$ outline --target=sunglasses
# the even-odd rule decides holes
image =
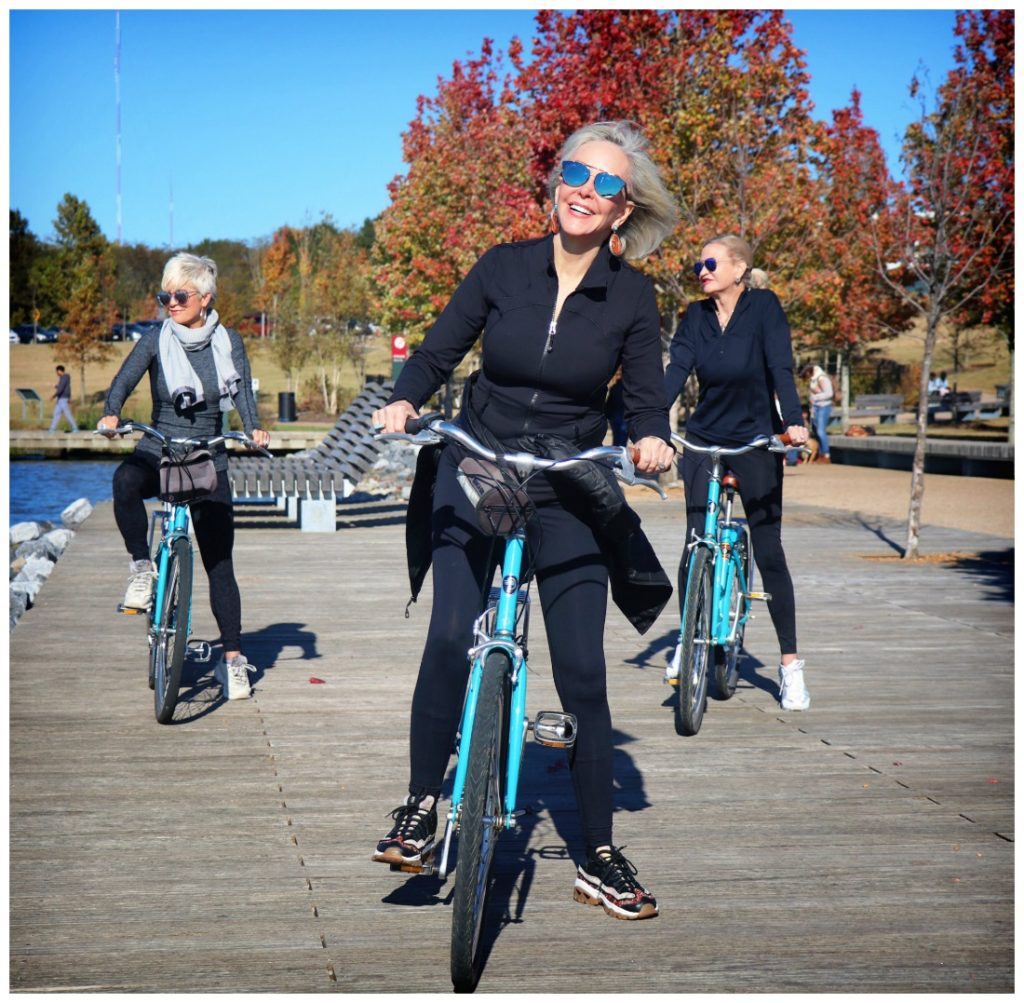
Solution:
[[[574,161],[563,161],[561,167],[561,177],[564,183],[571,187],[576,188],[583,186],[594,173],[594,180],[593,184],[595,192],[602,197],[610,199],[615,197],[626,189],[626,182],[616,175],[605,172],[599,172],[581,163]]]
[[[185,306],[191,297],[200,295],[198,292],[179,289],[173,292],[162,291],[156,294],[156,299],[161,306],[168,307],[173,299],[179,306]]]
[[[695,276],[699,278],[702,270],[705,268],[711,273],[716,272],[718,261],[714,258],[710,257],[702,261],[694,262],[693,269]]]

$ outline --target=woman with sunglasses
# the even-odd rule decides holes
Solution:
[[[625,262],[651,254],[676,224],[677,209],[650,158],[643,135],[627,123],[605,122],[582,127],[567,140],[550,179],[550,235],[493,247],[474,265],[399,377],[389,403],[372,418],[388,432],[400,431],[445,380],[484,332],[481,371],[469,380],[458,420],[499,447],[545,454],[560,446],[566,456],[602,443],[608,430],[604,410],[608,383],[621,364],[628,432],[639,451],[638,470],[648,474],[669,469],[674,457],[664,399],[659,317],[652,281]],[[612,843],[613,740],[606,688],[603,637],[611,566],[615,600],[625,611],[611,543],[595,524],[593,500],[563,476],[549,474],[527,482],[537,515],[528,528],[529,553],[544,615],[554,680],[564,710],[577,716],[579,738],[569,761],[586,850],[586,862],[577,869],[574,897],[623,919],[634,920],[657,915],[656,899],[635,879],[636,870]],[[439,796],[457,728],[469,669],[466,656],[482,592],[493,571],[492,540],[478,532],[476,513],[456,481],[458,450],[448,445],[432,454],[422,450],[409,509],[410,570],[414,597],[433,563],[434,604],[412,704],[408,799],[392,813],[396,824],[378,844],[373,859],[389,863],[417,863],[430,852],[435,840]],[[633,550],[632,608],[626,614],[642,633],[669,599],[672,587],[612,478],[603,500],[617,506],[620,536]],[[415,541],[423,540],[426,553],[416,554]]]
[[[152,401],[151,426],[169,437],[214,437],[220,433],[223,413],[237,408],[246,434],[264,448],[269,442],[269,434],[261,429],[251,385],[249,361],[240,335],[223,327],[212,305],[216,294],[217,267],[213,259],[182,253],[167,261],[157,299],[169,314],[159,331],[144,334],[122,364],[110,388],[98,430],[109,435],[119,426],[121,407],[148,371]],[[213,450],[218,485],[211,495],[190,505],[196,539],[209,580],[211,608],[220,630],[223,652],[214,672],[227,700],[251,696],[249,672],[255,670],[240,651],[241,605],[232,559],[234,535],[233,506],[227,475],[228,459],[223,444]],[[161,446],[153,437],[142,436],[131,455],[115,470],[113,481],[115,519],[130,556],[130,577],[123,605],[128,608],[147,609],[152,601],[156,576],[147,545],[148,521],[143,499],[158,495]]]
[[[749,244],[738,236],[716,236],[705,245],[693,271],[708,298],[691,303],[681,319],[670,347],[670,360],[665,376],[668,403],[676,401],[690,373],[696,373],[699,385],[698,402],[686,425],[686,438],[700,445],[741,446],[758,436],[785,431],[796,446],[806,442],[808,435],[794,378],[790,327],[777,296],[768,288],[751,288],[753,254]],[[768,605],[782,654],[778,670],[781,706],[787,710],[807,710],[810,700],[803,677],[804,663],[797,650],[794,591],[781,540],[783,456],[761,449],[725,459],[725,466],[735,472],[752,539],[753,554],[766,591],[773,597]],[[703,532],[711,462],[706,454],[684,452],[682,466],[687,518],[686,541]],[[679,599],[683,601],[688,550],[684,548],[679,568]],[[677,671],[674,658],[668,672]]]

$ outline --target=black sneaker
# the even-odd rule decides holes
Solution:
[[[574,890],[575,901],[588,905],[602,906],[609,915],[622,920],[636,920],[655,917],[659,914],[655,897],[636,880],[637,868],[623,856],[619,848],[603,847],[595,853],[589,853],[586,864],[578,867]]]
[[[428,855],[434,846],[437,823],[436,799],[430,795],[418,797],[410,795],[406,802],[389,813],[396,822],[386,837],[378,843],[372,860],[393,864],[419,864]]]

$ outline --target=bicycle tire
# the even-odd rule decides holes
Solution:
[[[735,640],[732,645],[715,647],[715,666],[714,675],[716,692],[719,700],[727,700],[734,695],[738,681],[738,663],[745,630],[745,623],[737,627]],[[743,578],[746,582],[747,592],[753,589],[753,573],[751,569],[748,533],[744,527],[735,545],[734,552],[743,572]],[[743,608],[749,601],[744,598],[740,585],[739,575],[733,572],[730,594],[728,598],[729,623],[743,615]]]
[[[711,607],[713,592],[713,564],[709,550],[699,545],[692,552],[688,573],[681,640],[682,650],[680,659],[676,708],[676,726],[679,733],[688,736],[696,735],[701,726],[707,701],[708,679],[708,665],[711,654]]]
[[[192,584],[192,552],[188,539],[181,537],[173,541],[168,560],[160,622],[162,626],[160,634],[154,638],[151,653],[153,663],[155,716],[158,723],[165,724],[172,720],[178,697],[186,648]]]
[[[480,939],[491,883],[491,871],[499,830],[492,820],[503,812],[504,763],[509,711],[509,657],[504,651],[494,650],[486,658],[478,698],[461,809],[451,936],[451,978],[456,992],[470,992],[475,989],[481,971]]]

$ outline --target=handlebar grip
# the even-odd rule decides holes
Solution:
[[[431,423],[443,417],[440,412],[431,412],[420,416],[407,419],[405,426],[406,433],[414,435],[428,428]]]
[[[790,438],[789,434],[785,432],[779,433],[776,437],[783,445],[790,446],[794,445]]]
[[[638,447],[632,446],[629,451],[630,458],[634,465],[638,464],[640,457],[640,451]]]

